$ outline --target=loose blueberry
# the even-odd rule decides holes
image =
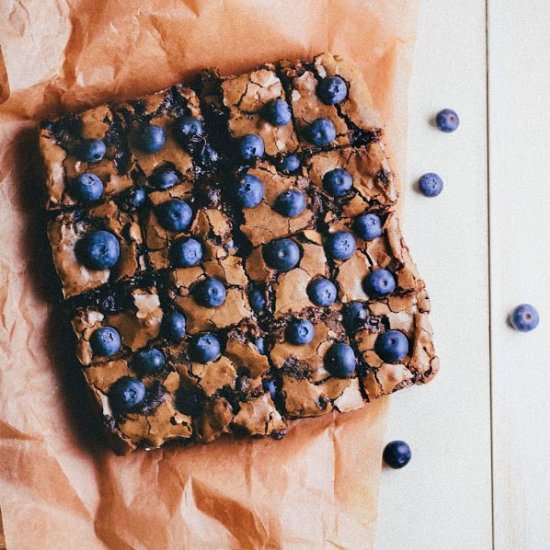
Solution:
[[[366,213],[359,216],[355,219],[354,228],[355,232],[361,239],[369,241],[380,237],[383,232],[381,219],[377,214],[371,213]]]
[[[136,146],[145,153],[155,153],[161,150],[164,146],[166,142],[166,136],[163,128],[157,125],[151,124],[141,129],[140,133],[136,138]]]
[[[340,103],[346,98],[348,90],[345,82],[340,76],[331,76],[323,79],[319,84],[317,88],[317,94],[319,97],[325,104],[332,105]]]
[[[102,197],[104,190],[103,182],[97,175],[90,173],[83,173],[76,177],[72,182],[70,189],[71,193],[75,199],[84,203],[88,203],[96,201]]]
[[[258,287],[254,287],[249,293],[249,298],[250,304],[253,309],[255,313],[259,315],[265,311],[267,304],[265,297],[264,291]]]
[[[153,174],[150,176],[149,181],[155,188],[163,190],[173,187],[180,179],[177,173],[174,169],[167,167],[163,167],[163,168],[155,170]]]
[[[295,345],[304,345],[308,344],[313,340],[315,333],[314,325],[309,321],[305,319],[294,319],[289,322],[286,328],[285,337],[288,342]]]
[[[383,461],[389,466],[394,469],[399,469],[407,465],[411,459],[412,455],[409,445],[403,441],[396,440],[389,443],[386,446],[383,453]]]
[[[279,195],[276,200],[273,208],[283,216],[293,218],[299,216],[306,209],[306,200],[303,193],[297,190],[287,190]]]
[[[136,372],[137,372],[141,375],[149,375],[158,373],[166,366],[166,359],[163,353],[158,349],[153,347],[149,349],[140,351],[136,353],[132,362],[132,366]]]
[[[345,231],[337,231],[337,232],[330,234],[327,241],[327,253],[333,258],[339,260],[347,260],[353,255],[356,249],[356,241],[352,233]]]
[[[99,356],[104,356],[109,357],[115,355],[121,348],[121,338],[119,332],[114,327],[106,326],[97,329],[93,332],[90,338],[90,344],[94,355]]]
[[[265,392],[270,394],[272,399],[274,399],[276,395],[277,391],[277,387],[275,381],[272,379],[264,379],[262,382],[262,386]]]
[[[538,311],[531,304],[521,304],[514,309],[510,317],[510,323],[514,329],[524,332],[528,332],[534,330],[538,325],[540,320]]]
[[[365,289],[368,295],[374,297],[381,297],[389,295],[395,291],[396,285],[395,279],[392,273],[385,269],[377,269],[379,270],[372,271],[365,280]]]
[[[102,140],[96,139],[87,139],[82,142],[78,147],[76,153],[79,159],[88,163],[96,163],[101,161],[104,157],[106,153],[106,148],[105,144]]]
[[[335,342],[328,351],[325,357],[325,365],[327,370],[334,376],[340,378],[347,378],[355,372],[357,361],[355,354],[351,346],[342,342]]]
[[[123,199],[126,205],[131,208],[138,208],[144,205],[146,201],[147,197],[145,190],[141,187],[136,186],[129,189],[124,195]]]
[[[397,363],[407,356],[409,352],[409,343],[407,337],[401,332],[397,330],[390,330],[378,336],[375,343],[375,351],[385,362],[392,363]]]
[[[440,130],[446,133],[450,133],[455,131],[458,127],[460,122],[459,118],[457,114],[454,110],[450,109],[443,109],[437,113],[436,118],[436,124],[439,129]]]
[[[98,230],[89,234],[78,242],[76,248],[76,252],[80,262],[88,268],[94,270],[99,270],[111,268],[117,263],[120,257],[120,244],[116,237],[110,232],[103,230]]]
[[[225,287],[221,281],[213,277],[209,277],[196,284],[193,290],[193,295],[196,302],[204,307],[213,308],[220,307],[225,302],[226,296],[226,291]]]
[[[307,131],[309,141],[313,144],[319,146],[325,146],[331,143],[336,137],[336,130],[332,121],[326,118],[318,118],[312,122]]]
[[[283,126],[287,124],[291,121],[291,112],[288,103],[281,99],[276,99],[266,104],[263,110],[263,116],[267,121],[276,126]]]
[[[301,164],[300,160],[297,156],[293,154],[289,154],[281,159],[279,166],[279,168],[282,172],[290,174],[295,172],[299,169]]]
[[[200,120],[192,116],[184,116],[176,121],[174,128],[174,133],[175,137],[180,143],[185,144],[189,142],[193,137],[197,136],[199,137],[203,135],[203,126]]]
[[[254,339],[254,343],[259,352],[263,355],[266,355],[265,342],[263,337],[258,337]]]
[[[440,176],[435,173],[426,173],[420,178],[418,182],[419,188],[422,194],[427,197],[433,197],[438,196],[441,192],[443,188],[443,181]]]
[[[156,209],[156,214],[161,225],[170,231],[179,232],[186,230],[190,225],[192,220],[193,214],[191,207],[184,201],[179,199],[173,199],[160,204]]]
[[[286,238],[272,241],[263,247],[263,256],[267,264],[274,269],[281,271],[287,271],[293,269],[300,262],[300,250],[297,244],[291,239]]]
[[[345,328],[350,332],[356,332],[364,323],[367,320],[368,316],[367,310],[364,305],[359,302],[350,302],[344,306],[343,313],[343,320]]]
[[[109,395],[113,408],[120,412],[130,412],[139,407],[145,398],[146,390],[142,382],[134,378],[124,377],[116,381],[110,388]]]
[[[323,278],[317,278],[310,282],[307,289],[308,295],[312,302],[317,305],[326,307],[331,305],[336,301],[337,295],[337,288],[330,280]]]
[[[207,332],[200,334],[194,336],[189,345],[189,352],[191,360],[200,363],[207,363],[215,360],[221,355],[221,346],[219,340],[215,334]]]
[[[164,314],[162,324],[162,332],[165,337],[172,342],[176,343],[182,340],[186,333],[186,317],[180,312],[176,310],[170,310]]]
[[[326,191],[331,195],[335,197],[341,197],[347,195],[352,188],[353,182],[351,174],[345,170],[340,168],[336,168],[326,173],[323,177],[323,184]]]
[[[260,179],[252,175],[246,174],[242,179],[237,191],[238,201],[243,208],[253,208],[259,205],[264,196],[264,187]]]
[[[255,158],[263,156],[264,152],[264,143],[262,139],[259,135],[255,134],[245,134],[240,140],[239,145],[239,149],[241,156],[245,161],[249,161]]]
[[[174,242],[171,248],[171,255],[172,261],[175,267],[190,267],[198,265],[203,260],[203,249],[200,242],[193,238],[182,238],[184,239],[179,239]]]

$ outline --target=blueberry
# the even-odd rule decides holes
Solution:
[[[166,137],[164,129],[157,125],[151,124],[140,129],[140,133],[136,138],[136,146],[145,153],[155,153],[161,150],[164,146],[166,142]]]
[[[332,105],[340,103],[346,98],[348,92],[346,82],[339,76],[331,76],[323,79],[319,84],[317,88],[317,94],[319,97],[325,104]]]
[[[313,340],[315,333],[314,325],[309,321],[305,319],[294,319],[289,322],[286,328],[285,335],[286,340],[292,344],[297,345],[304,345],[308,344]]]
[[[374,297],[381,297],[389,295],[395,291],[396,285],[395,279],[392,273],[385,269],[378,269],[371,272],[367,277],[365,281],[365,289],[368,295]]]
[[[171,231],[180,232],[188,229],[191,223],[193,215],[192,209],[185,201],[178,199],[173,199],[160,204],[156,209],[156,213],[160,223],[163,227]]]
[[[297,156],[293,154],[289,154],[281,159],[279,166],[280,171],[290,174],[295,172],[299,169],[301,164],[300,160]]]
[[[253,175],[245,174],[237,190],[238,201],[243,208],[253,208],[259,205],[264,196],[264,187],[260,179]]]
[[[226,290],[224,284],[218,279],[211,276],[196,284],[193,290],[193,295],[196,302],[204,307],[213,308],[220,307],[225,302],[226,296]]]
[[[163,167],[163,168],[155,170],[153,174],[150,176],[149,181],[155,188],[163,190],[173,187],[180,179],[177,173],[174,169],[167,167]]]
[[[521,304],[514,309],[510,317],[510,323],[514,329],[524,332],[533,331],[538,325],[540,320],[538,311],[531,305],[527,304]]]
[[[89,234],[77,243],[76,252],[79,259],[83,265],[92,270],[100,270],[113,267],[118,261],[120,257],[120,245],[118,240],[111,232],[103,230],[98,230]]]
[[[317,278],[310,282],[307,289],[308,294],[311,300],[315,305],[322,306],[330,306],[336,301],[337,295],[337,288],[330,280],[323,278]]]
[[[300,250],[297,244],[291,239],[286,238],[272,241],[263,247],[263,256],[267,264],[274,269],[282,271],[287,271],[293,269],[300,262]]]
[[[176,310],[170,310],[164,314],[162,324],[162,332],[165,337],[172,342],[176,343],[182,340],[186,333],[186,317],[180,312]]]
[[[339,260],[347,260],[353,255],[356,249],[356,241],[352,233],[345,231],[337,231],[337,232],[330,234],[327,241],[327,253],[333,258]]]
[[[258,337],[254,339],[254,344],[258,350],[262,355],[266,355],[265,342],[263,337]]]
[[[367,309],[362,303],[358,302],[350,302],[345,305],[343,311],[343,319],[344,325],[348,331],[353,333],[359,329],[364,323],[368,317]]]
[[[114,327],[108,326],[107,326],[96,329],[92,334],[90,340],[90,344],[94,355],[110,357],[116,354],[121,348],[121,338],[119,332]]]
[[[307,131],[309,141],[315,145],[320,146],[325,146],[331,143],[336,137],[336,130],[332,121],[326,118],[318,118],[312,122]]]
[[[171,255],[172,261],[175,267],[190,267],[198,265],[203,260],[203,249],[200,242],[193,238],[182,238],[184,239],[179,239],[174,242],[171,248]]]
[[[371,213],[365,213],[355,218],[354,228],[355,232],[361,239],[369,241],[380,237],[383,232],[381,219],[377,214]]]
[[[220,342],[216,335],[207,331],[206,333],[198,334],[194,336],[189,345],[189,353],[192,361],[201,363],[205,363],[216,360],[221,355],[221,347]]]
[[[287,124],[291,121],[291,112],[288,103],[281,99],[276,99],[266,104],[263,110],[263,117],[272,124],[276,126],[283,126]]]
[[[102,140],[96,139],[87,139],[82,142],[78,147],[76,153],[79,159],[88,163],[96,163],[101,161],[104,157],[106,153],[106,148],[105,144]]]
[[[408,464],[412,455],[409,445],[405,442],[396,440],[387,444],[383,452],[383,461],[389,466],[394,469],[400,469]]]
[[[263,290],[255,286],[249,293],[249,298],[250,304],[256,314],[260,314],[264,312],[267,306],[265,296]]]
[[[264,379],[262,382],[262,387],[265,392],[270,394],[272,399],[274,399],[276,395],[277,391],[277,387],[275,381],[272,379]]]
[[[142,187],[137,186],[131,188],[125,193],[124,198],[125,203],[130,207],[138,208],[144,205],[146,201],[147,195],[145,191]]]
[[[460,122],[459,118],[457,114],[454,110],[450,109],[443,109],[437,113],[436,118],[436,124],[439,129],[440,130],[446,133],[450,133],[455,131],[458,127]]]
[[[276,200],[273,208],[282,215],[288,217],[293,218],[299,216],[306,209],[306,200],[304,194],[297,190],[287,190],[279,195]]]
[[[351,174],[345,170],[340,168],[336,168],[326,173],[323,177],[323,184],[326,191],[331,195],[335,197],[341,197],[347,195],[352,188],[353,182]]]
[[[179,142],[185,144],[195,136],[199,137],[203,135],[203,126],[200,120],[192,116],[184,116],[176,121],[174,128],[174,135]]]
[[[74,198],[84,203],[88,203],[96,201],[102,197],[104,190],[103,182],[97,175],[90,173],[83,173],[76,177],[72,182],[70,187],[70,191]]]
[[[240,139],[239,144],[239,149],[241,156],[245,161],[249,161],[255,158],[263,156],[264,152],[264,143],[262,139],[259,135],[255,134],[246,134]]]
[[[325,357],[325,368],[334,376],[340,378],[347,378],[355,372],[357,361],[355,354],[351,346],[342,342],[335,342],[328,351]]]
[[[153,348],[142,350],[136,353],[132,362],[132,367],[141,375],[149,375],[158,373],[166,366],[166,359],[163,353],[157,348],[153,347]]]
[[[418,182],[419,188],[422,194],[427,197],[433,197],[438,196],[441,192],[443,188],[443,181],[440,176],[435,173],[427,173],[422,175]]]
[[[401,331],[395,330],[390,330],[378,336],[375,343],[375,350],[382,360],[389,363],[397,363],[407,356],[409,352],[409,343],[407,338]]]
[[[145,398],[146,390],[142,382],[134,378],[124,377],[117,380],[111,387],[109,391],[109,395],[113,408],[120,412],[130,412],[138,408],[142,403]]]

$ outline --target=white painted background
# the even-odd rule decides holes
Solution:
[[[441,374],[428,386],[398,393],[392,399],[388,439],[405,438],[413,447],[413,460],[403,471],[384,469],[376,550],[550,550],[550,336],[547,319],[550,315],[550,0],[421,0],[416,54],[410,91],[408,180],[404,184],[405,203],[404,228],[415,259],[430,289],[437,346],[442,362]],[[543,318],[537,331],[529,334],[516,333],[505,324],[508,312],[522,301],[536,304]],[[439,198],[427,199],[414,191],[413,182],[425,171],[437,171],[447,184]],[[428,124],[434,113],[444,107],[455,108],[463,121],[458,132],[446,136]]]

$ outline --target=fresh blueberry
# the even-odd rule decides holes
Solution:
[[[189,353],[192,361],[201,363],[205,363],[216,360],[221,355],[221,347],[220,342],[216,335],[207,331],[206,333],[198,334],[193,337],[189,345]]]
[[[325,104],[332,105],[340,103],[346,98],[348,92],[346,83],[340,76],[331,76],[323,79],[319,84],[317,88],[317,93],[319,97]]]
[[[377,269],[369,274],[365,281],[365,289],[368,295],[374,297],[381,297],[389,295],[395,291],[396,285],[395,279],[392,273],[385,269]]]
[[[289,322],[286,328],[285,335],[286,340],[292,344],[297,345],[304,345],[308,344],[313,340],[315,333],[314,325],[308,320],[304,319],[294,319]]]
[[[354,228],[356,233],[361,239],[369,241],[380,237],[383,232],[381,219],[377,214],[371,213],[365,213],[355,218]]]
[[[154,347],[149,349],[139,351],[135,355],[131,366],[141,375],[147,375],[156,374],[164,368],[166,364],[166,359],[163,353],[157,348]]]
[[[145,398],[146,390],[142,382],[134,378],[124,377],[117,380],[110,388],[109,395],[113,408],[120,412],[130,412],[138,408]]]
[[[178,199],[173,199],[160,204],[156,209],[156,213],[160,223],[163,227],[171,231],[180,232],[188,229],[191,223],[193,215],[192,209],[185,201]]]
[[[521,304],[514,309],[510,317],[510,323],[514,329],[524,332],[528,332],[534,330],[538,325],[540,320],[538,311],[531,304]]]
[[[308,129],[308,140],[315,145],[320,146],[325,146],[331,143],[336,137],[336,130],[332,121],[326,118],[318,118],[312,122]]]
[[[440,130],[446,133],[450,133],[455,131],[458,127],[460,122],[459,118],[457,114],[454,110],[450,109],[443,109],[437,113],[436,118],[436,124],[439,129]]]
[[[345,170],[340,168],[336,168],[326,173],[323,177],[323,182],[325,190],[331,195],[335,197],[341,197],[347,195],[352,188],[353,182],[351,174]]]
[[[196,284],[193,290],[193,295],[196,302],[204,307],[213,308],[220,307],[225,302],[226,296],[226,290],[224,284],[218,279],[211,276]]]
[[[330,306],[336,301],[337,295],[337,288],[330,280],[323,278],[317,278],[309,283],[307,291],[310,298],[313,303],[319,306]]]
[[[186,333],[186,317],[180,312],[176,310],[170,310],[164,314],[162,324],[162,332],[165,337],[172,342],[176,343],[182,340]]]
[[[356,240],[352,233],[345,231],[338,231],[329,235],[327,243],[327,253],[333,258],[339,260],[347,260],[353,255],[356,249]]]
[[[427,173],[422,175],[418,182],[419,188],[422,194],[427,197],[433,197],[438,196],[441,192],[443,188],[443,181],[440,176],[435,173]]]
[[[383,461],[389,466],[394,469],[399,469],[407,465],[411,459],[412,454],[409,445],[403,441],[396,440],[387,444],[383,452]]]
[[[289,154],[281,159],[279,166],[280,171],[290,174],[295,172],[299,169],[301,164],[300,160],[297,156],[293,154]]]
[[[184,239],[179,239],[174,242],[171,248],[171,253],[172,261],[175,267],[190,267],[198,265],[203,260],[203,249],[200,242],[193,238],[182,238]]]
[[[343,311],[343,319],[344,325],[349,332],[356,332],[364,323],[367,320],[368,316],[367,310],[363,304],[359,302],[350,302],[345,305]]]
[[[142,187],[137,186],[131,188],[125,193],[124,198],[125,204],[129,206],[129,207],[138,208],[144,205],[147,199],[147,195],[145,191]]]
[[[105,144],[102,140],[96,139],[87,139],[80,144],[77,149],[77,155],[79,159],[88,163],[96,163],[101,161],[104,157],[106,153],[106,148]]]
[[[200,120],[192,116],[184,116],[176,121],[174,128],[174,135],[179,142],[184,144],[191,140],[195,136],[199,137],[203,135],[203,126]]]
[[[74,198],[84,203],[88,203],[96,201],[102,197],[104,190],[103,182],[97,175],[90,173],[83,173],[76,177],[72,182],[70,190]]]
[[[291,239],[286,238],[272,241],[264,246],[263,251],[263,256],[267,264],[274,269],[282,271],[287,271],[293,269],[300,262],[300,249],[296,243]]]
[[[113,267],[118,262],[120,255],[120,245],[118,240],[111,232],[103,230],[98,230],[89,234],[78,242],[76,250],[77,255],[82,264],[88,268],[94,270],[100,270]]]
[[[246,173],[242,179],[237,191],[237,195],[240,205],[244,208],[253,208],[259,205],[264,196],[264,187],[260,179],[255,176]]]
[[[264,143],[262,139],[259,135],[255,134],[246,134],[240,139],[239,144],[239,149],[241,156],[245,161],[249,161],[255,158],[263,156],[264,152]]]
[[[262,355],[266,355],[265,342],[263,337],[258,337],[254,339],[254,344],[258,350]]]
[[[276,200],[273,208],[283,216],[293,218],[299,216],[306,209],[306,200],[303,193],[297,190],[287,190],[279,195]]]
[[[288,103],[281,99],[276,99],[266,104],[263,110],[263,116],[267,121],[276,126],[283,126],[287,124],[291,121],[291,112]]]
[[[325,357],[325,365],[327,370],[334,376],[340,378],[347,378],[355,372],[357,361],[355,354],[351,346],[342,342],[335,342],[328,351]]]
[[[407,356],[409,352],[409,343],[407,338],[401,331],[395,330],[390,330],[378,336],[375,343],[375,351],[385,362],[392,363],[397,363]]]
[[[166,142],[166,135],[164,129],[158,125],[150,124],[150,125],[143,127],[136,139],[136,146],[145,153],[155,153],[161,150],[164,146]]]
[[[155,188],[163,190],[173,187],[180,179],[177,173],[174,169],[167,167],[163,167],[163,168],[155,170],[153,174],[150,176],[149,181]]]
[[[107,326],[96,329],[92,334],[90,340],[90,344],[94,355],[110,357],[117,353],[121,348],[121,338],[119,332],[114,327],[108,326]]]
[[[265,392],[270,394],[272,399],[274,399],[276,395],[277,391],[277,387],[275,381],[272,379],[264,379],[262,382],[262,387]]]
[[[267,306],[264,292],[261,288],[255,287],[249,292],[249,298],[250,304],[256,314],[260,314],[264,312]]]

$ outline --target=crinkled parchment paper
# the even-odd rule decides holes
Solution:
[[[416,0],[0,0],[0,503],[8,549],[247,548],[370,548],[373,539],[386,402],[382,400],[354,413],[295,422],[284,440],[222,441],[206,446],[187,449],[176,447],[119,458],[105,447],[94,418],[89,418],[68,326],[55,303],[56,291],[37,191],[39,184],[35,169],[35,126],[39,118],[111,100],[119,100],[154,91],[206,67],[218,67],[227,73],[285,57],[309,57],[326,50],[349,57],[362,68],[385,121],[394,167],[403,167],[406,88],[416,12]]]

